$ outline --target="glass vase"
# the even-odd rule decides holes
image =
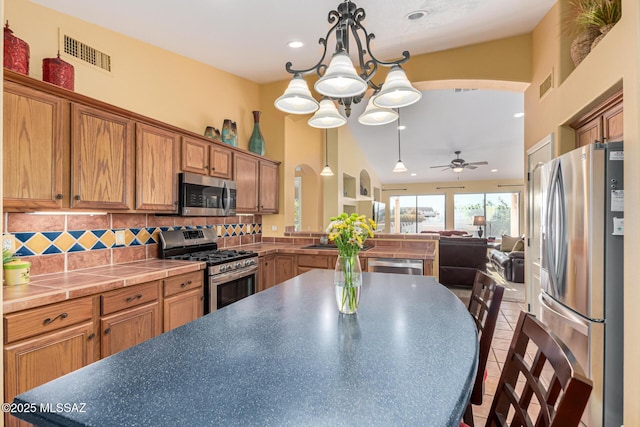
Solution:
[[[259,111],[253,111],[254,123],[253,131],[250,137],[249,142],[249,151],[261,155],[265,155],[265,142],[260,129],[260,123],[259,123],[261,112]]]
[[[344,256],[338,256],[335,268],[334,277],[334,284],[337,304],[340,312],[346,314],[353,314],[357,312],[358,308],[362,285],[362,272],[358,254]]]

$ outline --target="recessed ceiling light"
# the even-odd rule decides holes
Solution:
[[[399,127],[398,125],[398,130],[402,130],[406,129],[406,126],[402,125],[400,125]]]
[[[412,173],[409,175],[413,176],[417,176],[417,174],[416,173]]]
[[[494,173],[498,171],[498,169],[491,169],[490,172]]]
[[[292,41],[288,43],[288,46],[291,48],[299,48],[305,45],[300,41]]]
[[[414,21],[419,20],[427,16],[428,12],[425,10],[415,10],[405,15],[406,19],[410,21]]]
[[[523,112],[519,112],[515,114],[514,113],[514,118],[520,118],[524,116],[524,113]]]

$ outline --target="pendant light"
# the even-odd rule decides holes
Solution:
[[[398,132],[398,160],[393,170],[394,173],[398,173],[405,172],[408,170],[404,164],[401,159],[400,144],[400,116],[399,109],[397,109],[398,117],[398,128],[397,126]]]
[[[371,95],[371,97],[364,112],[360,116],[358,119],[359,123],[366,125],[381,125],[389,123],[397,119],[398,115],[393,109],[387,108],[382,108],[375,105],[374,99],[377,94]]]
[[[327,134],[328,132],[325,128],[325,165],[320,174],[322,176],[332,176],[334,175],[331,169],[328,164],[328,138]]]
[[[320,107],[316,113],[308,120],[308,124],[313,127],[320,128],[334,128],[346,124],[347,120],[340,114],[332,100],[324,96],[320,102]]]

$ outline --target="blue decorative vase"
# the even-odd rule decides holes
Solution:
[[[254,119],[254,128],[249,140],[249,151],[261,155],[265,155],[265,142],[260,130],[259,121],[261,113],[260,111],[254,111],[252,112]]]
[[[237,128],[236,123],[229,119],[225,119],[223,122],[222,133],[222,141],[228,145],[237,146]]]

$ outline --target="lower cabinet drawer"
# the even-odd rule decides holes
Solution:
[[[204,271],[198,271],[164,279],[164,297],[166,297],[182,292],[202,287],[204,279]]]
[[[109,292],[101,296],[101,314],[104,315],[116,312],[121,310],[157,300],[159,297],[159,281],[153,281]]]
[[[4,316],[4,337],[5,343],[10,343],[22,339],[38,335],[73,325],[88,320],[92,318],[92,297],[86,297],[49,305],[41,308],[27,310],[20,312],[8,314]]]
[[[297,263],[299,267],[303,267],[318,268],[325,269],[330,268],[329,263],[330,257],[326,256],[314,255],[298,255],[297,259]]]

